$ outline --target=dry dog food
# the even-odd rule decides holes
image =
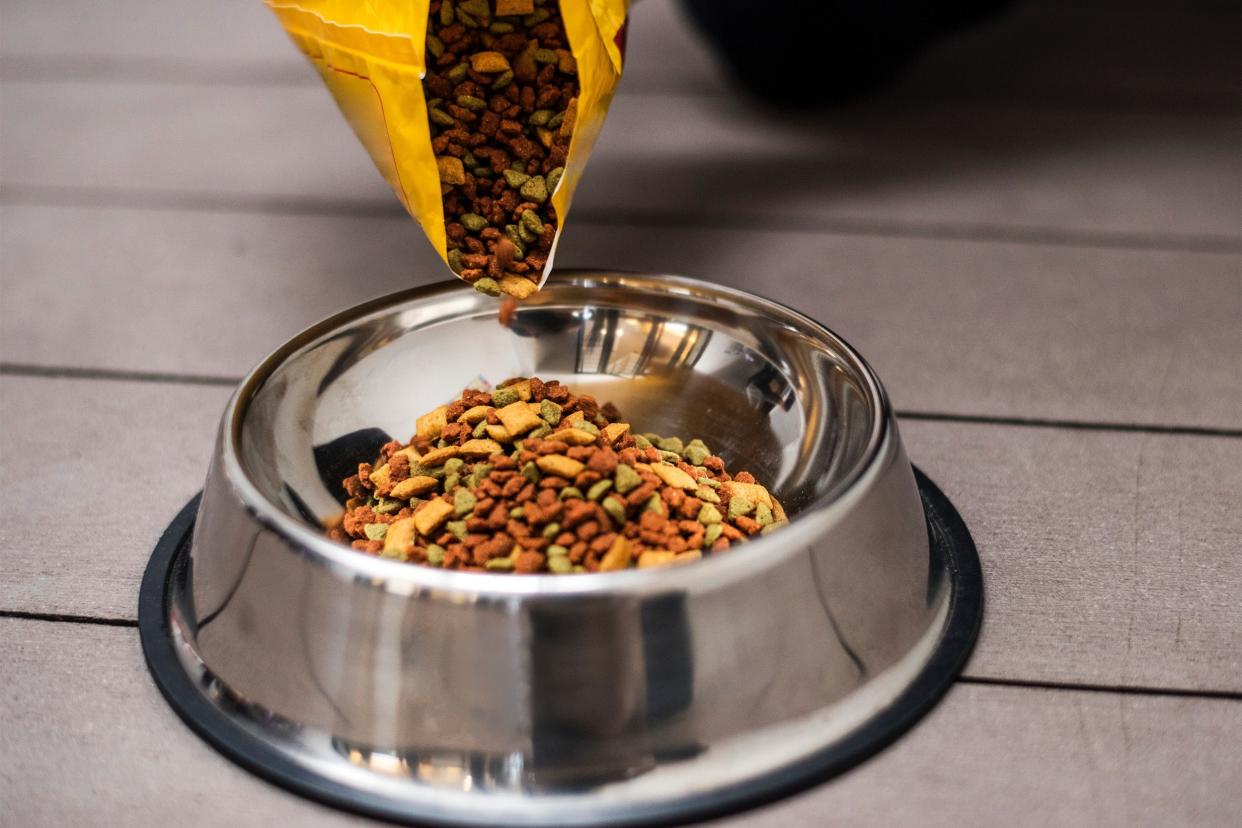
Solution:
[[[430,0],[427,43],[430,64],[424,82],[432,142],[440,177],[450,267],[478,290],[498,297],[502,292],[521,299],[536,290],[559,224],[551,199],[562,176],[575,123],[579,88],[577,71],[556,0]]]
[[[780,503],[747,472],[730,473],[704,442],[634,433],[611,404],[600,406],[591,395],[575,395],[558,382],[519,377],[489,392],[466,389],[459,399],[417,418],[415,435],[407,445],[392,440],[373,462],[364,463],[343,483],[349,498],[342,521],[329,529],[329,536],[370,554],[438,567],[473,571],[565,574],[666,566],[693,561],[779,527],[787,520]]]

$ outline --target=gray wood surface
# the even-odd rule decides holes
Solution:
[[[875,364],[899,408],[967,414],[1242,428],[1242,289],[1237,255],[757,231],[584,223],[571,223],[558,259],[561,264],[679,272],[762,292],[815,317],[850,339]],[[274,346],[317,319],[367,298],[448,276],[414,224],[400,215],[392,218],[0,206],[0,235],[6,254],[0,262],[7,302],[0,303],[0,340],[6,361],[240,377]]]
[[[618,95],[574,205],[596,214],[638,213],[682,220],[730,218],[783,226],[792,223],[910,229],[916,232],[984,232],[1078,238],[1152,236],[1171,244],[1237,247],[1242,215],[1235,121],[1224,116],[1044,111],[1038,119],[1023,110],[876,104],[822,118],[778,119],[724,97]],[[146,194],[251,201],[263,197],[396,208],[390,193],[325,90],[316,87],[10,81],[0,84],[0,114],[6,138],[0,146],[0,182],[13,200],[83,190],[130,196]]]
[[[910,454],[959,506],[979,545],[988,585],[987,623],[969,674],[994,678],[1242,692],[1242,558],[1224,552],[1242,547],[1242,512],[1219,508],[1242,484],[1242,440],[912,421],[902,427]],[[200,485],[227,388],[1,376],[3,511],[8,517],[0,557],[7,575],[0,583],[0,609],[135,619],[137,584],[160,531]],[[75,479],[76,506],[70,525],[62,525],[63,500],[46,495],[66,479]],[[65,560],[66,537],[82,552]]]
[[[1240,706],[1234,701],[961,685],[899,744],[836,781],[772,805],[709,825],[789,826],[914,824],[958,828],[963,824],[1226,825],[1233,816],[1221,794],[1242,782],[1229,751],[1242,737]],[[311,804],[251,777],[222,758],[191,734],[167,707],[145,671],[135,631],[0,618],[0,658],[9,670],[0,706],[8,750],[1,753],[0,823],[8,825],[346,825],[364,822]]]

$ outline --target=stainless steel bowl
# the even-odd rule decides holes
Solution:
[[[842,340],[805,316],[759,297],[680,277],[581,272],[562,274],[521,307],[509,329],[496,323],[496,302],[453,283],[415,290],[365,304],[310,328],[266,359],[244,382],[225,412],[189,551],[166,585],[160,612],[179,661],[205,706],[314,793],[382,815],[461,823],[602,824],[679,816],[728,804],[790,780],[886,712],[926,668],[944,638],[952,600],[951,567],[930,541],[927,518],[884,391],[869,366]],[[720,556],[679,568],[568,576],[518,576],[444,571],[367,556],[325,539],[317,525],[341,511],[340,479],[391,437],[409,438],[417,415],[449,399],[474,378],[495,382],[515,374],[554,378],[617,405],[640,430],[703,437],[733,468],[750,470],[773,489],[793,518],[789,526]]]

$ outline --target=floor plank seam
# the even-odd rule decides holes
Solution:
[[[135,628],[139,625],[136,619],[100,616],[90,616],[60,613],[31,612],[14,610],[0,610],[0,618],[6,618],[57,623],[66,623],[129,628]]]
[[[917,222],[855,218],[766,217],[727,213],[618,209],[603,210],[582,206],[575,211],[575,222],[606,227],[652,227],[724,231],[738,229],[776,233],[937,240],[1080,248],[1216,254],[1242,254],[1242,237],[1219,234],[1161,234],[970,223]],[[196,193],[101,187],[80,188],[37,185],[7,184],[0,190],[0,205],[162,211],[249,213],[300,216],[331,216],[407,220],[407,215],[395,201],[349,200],[300,196]]]
[[[1209,437],[1242,439],[1242,429],[1216,427],[1071,420],[1067,419],[1010,417],[897,409],[895,413],[901,419],[919,421],[1032,428]],[[230,387],[240,384],[242,377],[177,373],[4,362],[0,362],[0,375],[47,379],[66,379]]]
[[[1168,697],[1178,697],[1232,701],[1242,701],[1242,691],[1180,688],[1152,686],[1128,685],[1112,685],[1088,683],[1043,681],[1015,679],[987,676],[972,676],[964,675],[958,677],[957,683],[961,684],[1061,691]]]
[[[1111,432],[1235,438],[1242,438],[1242,428],[1236,429],[1220,427],[1147,424],[1101,421],[1084,421],[1063,419],[1012,417],[960,414],[941,412],[909,411],[899,409],[895,413],[902,419],[932,422],[950,422],[954,423],[1055,429],[1060,430],[1081,430]]]

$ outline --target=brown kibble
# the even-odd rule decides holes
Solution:
[[[539,289],[535,282],[523,276],[511,275],[507,275],[500,279],[500,288],[506,294],[516,299],[523,299],[527,298]]]
[[[493,51],[486,51],[473,54],[470,58],[471,67],[475,72],[484,73],[500,73],[510,69],[509,61],[502,53]]]
[[[495,16],[528,15],[534,13],[534,0],[495,0]]]
[[[578,100],[576,97],[571,99],[566,109],[563,121],[558,131],[558,135],[563,138],[567,138],[572,136],[577,116]]]
[[[466,182],[464,166],[461,159],[448,155],[441,155],[436,158],[437,166],[441,182],[446,185],[460,185]]]
[[[632,558],[632,549],[630,541],[622,535],[618,535],[614,540],[611,546],[601,560],[599,567],[599,571],[613,571],[628,568]]]

